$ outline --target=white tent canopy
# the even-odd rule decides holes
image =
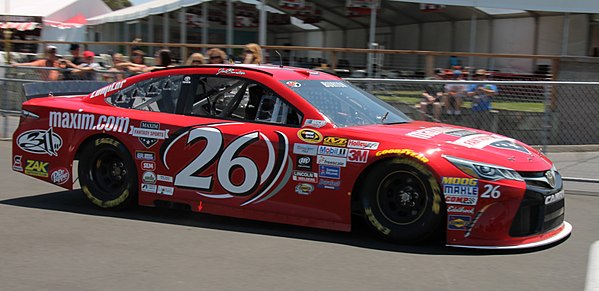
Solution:
[[[204,0],[155,0],[115,11],[94,17],[88,19],[88,25],[95,25],[112,22],[124,22],[144,18],[151,15],[157,15],[178,10],[183,7],[190,7],[206,1]]]
[[[536,11],[554,12],[589,13],[599,13],[599,2],[596,0],[553,0],[549,1],[545,0],[423,0],[394,0],[394,1],[418,3],[434,4],[458,6],[477,7],[505,9],[527,10]]]

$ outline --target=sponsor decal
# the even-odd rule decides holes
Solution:
[[[336,166],[319,165],[319,174],[321,178],[340,179],[340,171],[341,171],[340,167]]]
[[[322,120],[308,119],[306,119],[305,123],[304,121],[304,126],[307,127],[320,128],[326,125],[326,121]]]
[[[323,137],[321,133],[315,130],[309,129],[302,129],[297,132],[297,136],[303,141],[309,143],[320,143],[323,139]]]
[[[155,171],[156,167],[156,166],[155,162],[151,161],[142,161],[141,163],[141,167],[142,171]]]
[[[216,74],[217,75],[223,74],[234,75],[244,75],[247,74],[243,71],[236,70],[233,68],[219,68]]]
[[[423,139],[429,139],[440,134],[447,133],[445,132],[453,131],[457,130],[457,128],[449,127],[432,127],[430,128],[426,128],[413,131],[406,134],[406,136],[408,136]]]
[[[446,204],[451,204],[470,205],[476,205],[477,203],[477,197],[472,197],[456,196],[446,195],[445,198]]]
[[[298,156],[297,159],[297,168],[307,169],[311,170],[312,168],[312,162],[313,158],[309,156]]]
[[[347,163],[347,158],[329,156],[323,155],[318,155],[317,158],[317,164],[345,167]]]
[[[172,196],[174,192],[174,187],[164,186],[160,186],[162,185],[158,186],[157,187],[157,192],[155,193],[165,195]]]
[[[319,183],[317,185],[318,188],[322,188],[334,190],[339,190],[341,185],[341,180],[333,180],[323,179],[319,179]]]
[[[191,76],[184,76],[183,81],[182,79],[182,84],[191,84]]]
[[[324,87],[329,88],[335,88],[348,87],[345,83],[341,82],[327,81],[329,82],[320,82]]]
[[[50,176],[52,183],[59,185],[61,185],[65,183],[69,180],[70,175],[68,170],[64,167],[60,167],[51,171]]]
[[[564,199],[565,197],[565,192],[566,191],[562,190],[556,193],[545,197],[545,205],[548,205],[559,201]]]
[[[471,216],[457,215],[448,215],[448,221],[447,225],[449,230],[458,230],[465,231],[467,228],[471,220]]]
[[[116,90],[117,90],[121,89],[126,82],[128,80],[123,80],[121,81],[115,82],[111,84],[97,90],[91,93],[90,98],[93,98],[102,95],[105,97],[109,94]]]
[[[288,81],[285,83],[288,87],[297,88],[301,87],[301,83],[294,81]]]
[[[295,186],[295,192],[301,195],[307,195],[311,194],[314,190],[314,186],[311,184],[306,183],[302,183]]]
[[[49,117],[49,126],[56,128],[91,130],[122,133],[127,131],[130,121],[129,117],[122,117],[99,115],[96,121],[96,116],[94,114],[62,112],[50,112]]]
[[[296,154],[315,156],[316,156],[318,151],[318,146],[316,145],[303,144],[295,143],[293,149],[293,153]]]
[[[21,133],[17,138],[17,146],[26,152],[37,154],[46,154],[52,156],[58,156],[58,150],[62,147],[63,143],[62,138],[58,134],[54,133],[52,127],[47,130],[31,130]]]
[[[333,146],[346,147],[348,142],[348,139],[344,138],[334,137],[325,137],[323,143],[325,145]]]
[[[345,148],[336,147],[324,146],[319,146],[318,150],[318,154],[321,155],[325,155],[341,157],[346,157],[347,155],[348,150]]]
[[[142,183],[141,186],[141,190],[142,192],[155,193],[157,192],[157,186],[152,184],[146,184]]]
[[[48,177],[48,162],[37,161],[33,160],[28,160],[27,159],[24,173],[28,175],[42,177]]]
[[[387,150],[382,150],[377,152],[376,154],[377,158],[379,156],[392,154],[395,155],[405,155],[416,159],[419,160],[424,163],[428,163],[429,159],[424,156],[423,154],[414,152],[413,150],[409,149],[385,149]]]
[[[458,137],[462,137],[470,135],[478,134],[477,132],[470,130],[452,130],[454,131],[449,131],[444,133],[446,134]]]
[[[142,180],[144,183],[151,184],[155,184],[157,179],[155,173],[150,171],[145,171],[142,176]]]
[[[378,149],[379,143],[377,142],[366,141],[358,140],[352,140],[350,139],[347,144],[348,149],[349,148],[360,149],[374,150]]]
[[[318,174],[315,172],[302,171],[294,170],[293,173],[293,180],[296,181],[302,182],[317,183],[318,181]]]
[[[449,143],[453,144],[467,147],[472,148],[481,149],[493,143],[501,141],[503,142],[507,140],[503,137],[485,134],[476,134],[474,135],[470,135],[462,137],[454,141]]]
[[[15,155],[13,158],[13,164],[12,169],[15,171],[23,172],[22,156],[20,155]]]
[[[158,139],[164,139],[168,138],[168,129],[164,130],[160,130],[160,123],[142,121],[139,128],[132,126],[129,134],[135,137],[138,137],[139,141],[147,148],[150,148],[155,145],[158,141]]]
[[[467,206],[459,205],[461,206],[452,205],[448,205],[447,210],[448,213],[470,214],[474,214],[475,207],[473,206]]]
[[[515,141],[511,140],[503,140],[501,141],[491,142],[490,146],[498,148],[519,151],[527,154],[531,153],[523,146],[516,143]]]
[[[348,162],[365,163],[367,162],[368,158],[369,150],[349,149],[347,158]]]
[[[117,147],[121,144],[118,141],[111,138],[99,138],[101,139],[96,139],[95,144],[97,146],[103,144],[107,144],[112,145],[116,147]]]
[[[442,181],[443,189],[443,194],[445,195],[446,203],[451,204],[476,205],[478,197],[478,179],[470,178],[443,177]]]
[[[158,174],[160,175],[157,175],[157,181],[159,181],[173,183],[173,178],[172,176],[162,175]]]
[[[154,161],[155,159],[155,153],[151,152],[141,151],[136,151],[135,154],[137,160]]]

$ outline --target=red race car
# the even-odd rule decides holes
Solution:
[[[115,82],[82,96],[36,98],[23,103],[21,121],[13,137],[13,170],[70,189],[77,175],[82,191],[93,204],[105,208],[122,208],[133,205],[170,207],[228,216],[344,231],[352,229],[352,214],[360,214],[376,234],[393,241],[414,243],[426,239],[436,232],[445,232],[447,245],[476,248],[523,248],[545,245],[565,239],[571,232],[572,226],[564,221],[565,197],[560,175],[547,157],[519,141],[484,131],[444,124],[413,121],[393,107],[335,76],[306,69],[274,66],[218,65],[212,66],[170,68],[139,75]]]

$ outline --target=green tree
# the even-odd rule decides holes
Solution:
[[[132,6],[132,5],[129,0],[103,0],[113,11]]]

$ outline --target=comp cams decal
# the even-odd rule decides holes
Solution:
[[[169,172],[175,173],[174,178],[174,186],[195,189],[199,196],[214,199],[228,199],[241,198],[241,206],[263,202],[277,194],[290,177],[293,164],[289,159],[289,144],[287,136],[283,133],[278,131],[269,132],[246,131],[242,128],[221,124],[217,125],[186,128],[176,133],[163,144],[160,152],[163,163]],[[227,134],[222,133],[226,130]]]
[[[52,156],[58,156],[58,150],[62,147],[63,143],[62,138],[58,134],[54,133],[52,128],[45,130],[32,130],[26,131],[20,134],[17,138],[16,143],[19,148],[26,152],[37,154],[46,154]]]
[[[99,115],[96,120],[96,115],[92,114],[84,113],[56,112],[49,112],[49,127],[57,128],[89,130],[93,130],[122,133],[126,132],[129,127],[130,118],[126,117]]]

